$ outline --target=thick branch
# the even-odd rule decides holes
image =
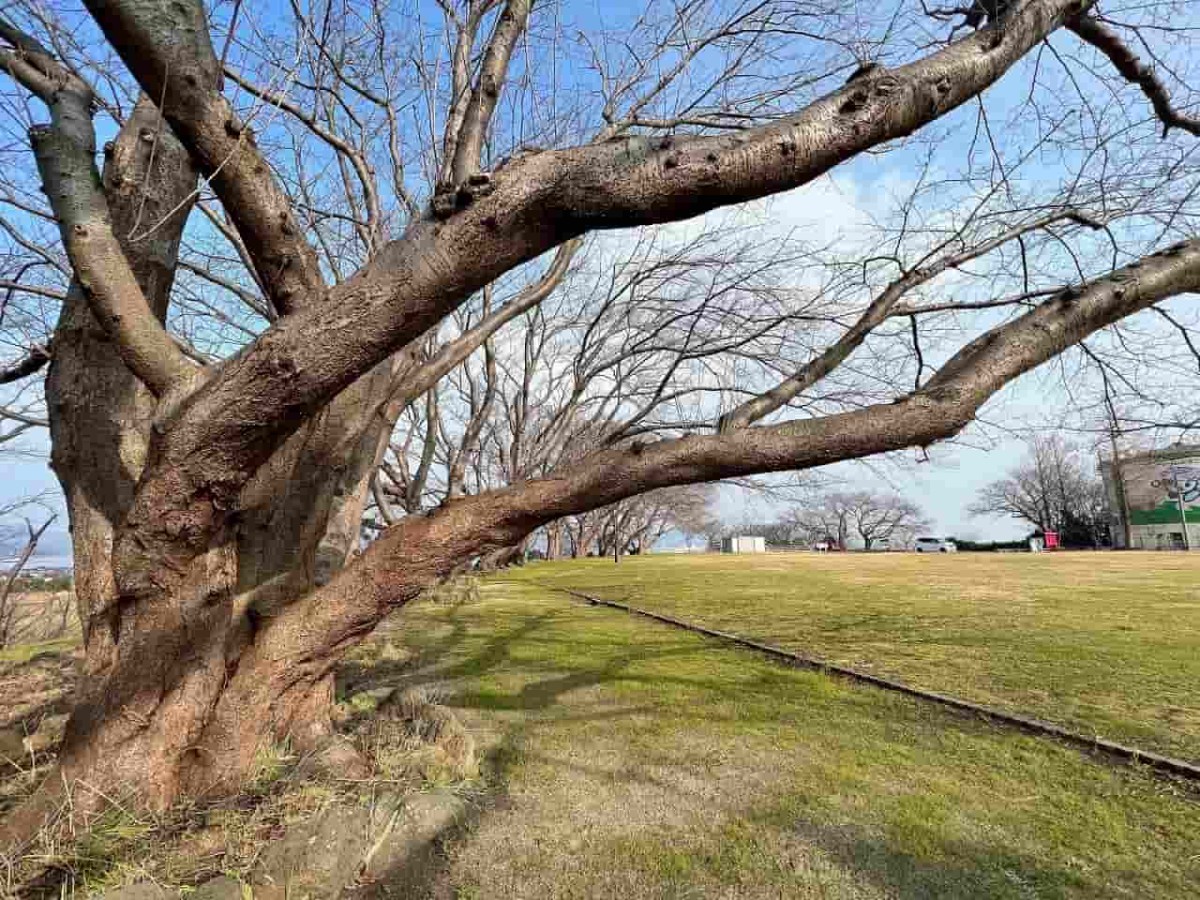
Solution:
[[[57,114],[55,124],[31,128],[30,137],[48,198],[58,219],[63,242],[78,282],[87,296],[93,313],[107,333],[113,337],[122,358],[137,377],[158,397],[188,383],[196,371],[153,313],[111,226],[107,205],[89,148],[62,128]]]
[[[34,345],[24,358],[6,369],[0,369],[0,384],[8,384],[25,378],[37,373],[50,361],[51,356],[48,348],[40,345]]]
[[[1000,21],[910,65],[851,83],[787,119],[737,134],[674,140],[633,137],[596,145],[526,156],[497,171],[480,189],[458,193],[458,208],[443,219],[414,222],[404,239],[388,246],[358,274],[332,291],[330,301],[281,320],[230,362],[181,409],[161,443],[154,473],[147,474],[125,531],[138,539],[118,546],[118,557],[128,552],[126,589],[155,596],[166,587],[154,580],[169,570],[182,571],[234,507],[240,487],[286,437],[342,390],[388,356],[427,331],[474,292],[516,266],[590,230],[681,220],[720,206],[747,201],[806,184],[839,163],[881,143],[908,134],[979,94],[1079,7],[1078,0],[1028,0]]]
[[[63,87],[69,87],[78,90],[82,86],[72,74],[66,71],[48,50],[36,39],[4,19],[0,19],[0,38],[12,45],[13,49],[0,51],[0,62],[13,78],[48,105],[52,103],[56,91]]]
[[[478,171],[484,143],[496,105],[501,94],[515,46],[526,27],[533,0],[508,0],[498,19],[483,59],[478,80],[467,105],[455,145],[453,168],[454,185],[461,184]]]
[[[389,397],[388,405],[394,409],[399,409],[426,393],[446,375],[469,357],[505,324],[538,305],[557,289],[567,274],[571,262],[583,242],[573,239],[560,247],[550,266],[542,277],[499,308],[488,314],[477,324],[455,339],[444,344],[432,355],[415,369],[404,371],[402,380],[396,391]]]
[[[1108,58],[1123,78],[1140,88],[1149,101],[1156,115],[1162,123],[1164,136],[1173,126],[1200,137],[1200,118],[1183,115],[1173,107],[1167,88],[1151,68],[1143,64],[1117,33],[1095,17],[1088,15],[1081,15],[1067,22],[1067,27],[1079,37],[1099,50]]]
[[[77,282],[84,291],[95,316],[116,344],[121,357],[137,377],[158,396],[189,382],[194,370],[155,315],[112,228],[108,204],[95,163],[95,135],[92,120],[93,90],[32,39],[7,22],[0,21],[0,35],[17,49],[3,55],[13,77],[47,104],[52,123],[30,128],[30,143]]]
[[[162,3],[151,0],[88,0],[86,5],[108,39],[149,97],[161,100],[163,115],[196,161],[202,175],[207,178],[233,220],[254,264],[256,273],[274,307],[285,314],[322,295],[325,288],[315,253],[303,236],[291,204],[256,145],[251,130],[243,124],[220,91],[222,69],[214,53],[202,4],[197,0]]]
[[[596,452],[557,475],[448,503],[430,515],[413,517],[386,531],[357,562],[305,602],[288,609],[272,625],[263,644],[265,654],[277,653],[297,663],[285,677],[303,680],[332,664],[328,655],[469,557],[515,542],[548,521],[593,509],[657,488],[775,471],[804,469],[914,446],[924,446],[957,434],[991,396],[1013,380],[1099,330],[1171,296],[1200,291],[1200,242],[1199,238],[1156,254],[1071,291],[972,341],[935,374],[922,389],[895,402],[841,414]]]

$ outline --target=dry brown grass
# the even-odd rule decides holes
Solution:
[[[0,646],[0,652],[19,645],[31,645],[70,638],[78,638],[79,630],[73,591],[31,591],[11,594],[6,602],[11,605],[11,613],[8,621],[7,646]]]
[[[375,764],[370,778],[341,778],[280,745],[260,750],[252,783],[241,795],[223,801],[186,803],[162,815],[147,814],[132,798],[108,797],[105,811],[81,828],[70,820],[71,797],[20,860],[0,866],[0,896],[61,897],[87,896],[110,887],[144,881],[185,888],[224,874],[249,884],[262,865],[264,852],[298,827],[333,814],[382,831],[402,798],[433,789],[478,792],[474,740],[451,710],[439,704],[437,691],[426,688],[355,695],[337,704],[348,742]],[[8,749],[14,758],[0,773],[0,815],[32,791],[53,765],[78,659],[66,641],[23,649],[0,664],[1,751]],[[381,640],[366,651],[379,665],[402,664],[407,653]]]

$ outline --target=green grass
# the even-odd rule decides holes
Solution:
[[[618,566],[607,560],[533,565],[505,577],[575,588],[752,637],[1004,709],[1033,715],[1088,733],[1191,760],[1200,760],[1200,554],[1076,554],[959,554],[954,556],[898,554],[728,556],[628,558]]]
[[[22,664],[42,655],[53,656],[66,652],[74,648],[79,642],[78,637],[67,637],[52,640],[14,645],[0,650],[0,663],[9,663]]]
[[[775,664],[758,656],[609,610],[574,605],[532,584],[493,580],[478,601],[458,606],[416,603],[386,626],[384,638],[418,654],[395,668],[378,661],[352,674],[361,682],[436,683],[455,693],[451,702],[492,753],[492,777],[505,795],[450,852],[450,896],[604,897],[1043,898],[1072,897],[1189,898],[1200,881],[1200,803],[1195,791],[1136,768],[1108,766],[1062,745],[959,717],[913,700]],[[888,588],[884,572],[818,561],[794,591],[809,598],[802,609],[775,609],[738,584],[752,567],[737,560],[644,560],[530,567],[516,578],[576,583],[642,601],[672,584],[689,585],[693,598],[719,594],[745,625],[758,602],[760,635],[779,638],[781,624],[820,619],[812,633],[828,633],[839,609],[852,616],[854,590]],[[964,641],[974,625],[952,619],[944,599],[962,579],[939,560],[926,570],[925,602],[943,610],[939,629]],[[868,639],[847,624],[840,633],[863,654],[909,626],[874,622]],[[788,573],[804,572],[803,562],[771,558],[784,571],[758,580],[779,592]],[[1066,632],[1067,646],[1088,646],[1074,631]],[[903,640],[888,660],[908,659]],[[1039,653],[1022,666],[1049,666]],[[892,611],[917,623],[916,609]],[[715,596],[708,614],[721,612]],[[695,613],[682,602],[673,611]]]

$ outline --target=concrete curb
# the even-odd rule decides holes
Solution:
[[[1200,766],[1185,761],[1130,747],[1095,736],[1091,737],[1038,719],[1008,713],[948,695],[923,690],[898,681],[825,661],[819,658],[789,651],[782,648],[629,605],[565,588],[533,582],[538,587],[563,593],[594,606],[608,607],[755,651],[793,666],[812,670],[923,700],[1036,735],[1049,737],[1107,759],[1142,765],[1158,772],[1200,783]]]

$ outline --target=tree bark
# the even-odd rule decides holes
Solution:
[[[110,337],[94,317],[79,283],[73,283],[64,302],[54,337],[54,351],[46,384],[52,443],[51,463],[65,494],[72,536],[76,601],[83,632],[89,678],[103,673],[114,660],[116,587],[112,564],[114,534],[128,511],[147,457],[155,400],[120,358]],[[155,316],[165,321],[178,249],[197,178],[187,153],[150,101],[143,97],[105,153],[103,187],[116,235]],[[134,241],[128,236],[159,224],[150,236]]]

